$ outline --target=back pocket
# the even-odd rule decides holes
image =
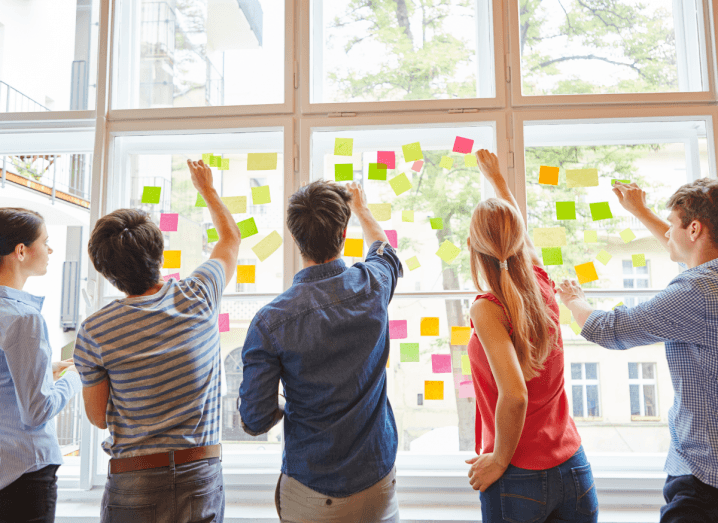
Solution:
[[[590,463],[582,466],[571,469],[576,489],[576,494],[577,502],[576,509],[580,514],[590,515],[594,514],[598,509],[598,502],[594,480],[592,473]]]
[[[512,523],[532,523],[546,518],[547,500],[547,476],[545,471],[519,471],[506,474],[499,480],[500,484],[501,507],[503,520]]]
[[[221,485],[214,489],[205,493],[194,495],[191,498],[191,521],[194,523],[210,523],[215,522],[222,511],[222,507],[224,503],[223,494],[223,486]]]
[[[129,506],[108,505],[106,508],[106,518],[102,519],[108,523],[155,523],[155,505]]]

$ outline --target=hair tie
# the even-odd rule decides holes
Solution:
[[[500,269],[503,269],[508,271],[508,265],[507,260],[500,262]]]

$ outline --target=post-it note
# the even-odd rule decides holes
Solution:
[[[577,169],[575,170],[566,170],[567,187],[571,188],[584,187],[595,187],[599,185],[598,176],[598,169]]]
[[[426,400],[444,400],[444,381],[429,381],[425,381],[424,398]]]
[[[617,182],[619,182],[627,184],[631,183],[630,180],[626,179],[611,179],[611,186],[612,186]]]
[[[632,266],[635,267],[645,267],[646,265],[646,261],[645,254],[633,254],[632,257]]]
[[[582,329],[579,324],[575,321],[574,321],[569,324],[571,329],[576,335],[580,335]]]
[[[587,230],[589,231],[584,231],[584,242],[587,243],[598,243],[598,233],[597,231],[593,231]]]
[[[281,235],[276,231],[272,231],[271,233],[255,245],[252,250],[259,259],[262,262],[279,249],[283,242]]]
[[[589,262],[587,263],[581,264],[574,267],[577,274],[579,284],[581,285],[587,283],[598,280],[598,276],[593,262]]]
[[[461,381],[459,388],[459,398],[476,398],[476,393],[472,381]]]
[[[225,204],[228,208],[231,214],[247,213],[247,196],[233,196],[231,197],[222,197],[221,199]]]
[[[457,136],[455,139],[454,145],[452,151],[457,153],[468,154],[472,152],[472,148],[474,143],[474,140]]]
[[[451,326],[451,338],[450,345],[467,345],[470,339],[471,333],[471,328],[467,326]]]
[[[197,199],[195,205],[195,207],[207,207],[207,205],[203,197],[198,192],[197,197]]]
[[[412,271],[419,267],[420,267],[420,263],[417,258],[418,257],[414,256],[406,260],[406,264],[409,270]]]
[[[211,158],[214,155],[211,153],[203,153],[202,156],[202,162],[209,167]]]
[[[576,220],[576,205],[574,201],[563,201],[561,202],[556,202],[557,220]]]
[[[636,237],[635,233],[629,228],[626,229],[620,232],[620,236],[624,243],[628,243],[635,239]]]
[[[253,216],[237,223],[238,227],[240,231],[241,239],[243,240],[254,235],[258,233],[258,230]]]
[[[253,205],[267,204],[271,203],[270,191],[270,187],[268,186],[252,187],[251,188],[253,203]]]
[[[230,166],[230,159],[228,158],[222,158],[221,161],[219,168],[219,170],[229,170]]]
[[[163,254],[164,260],[162,268],[169,269],[179,269],[181,266],[181,250],[165,250]]]
[[[439,317],[422,317],[420,321],[420,332],[421,336],[439,336]]]
[[[539,175],[539,184],[550,185],[558,186],[559,176],[559,167],[545,166],[540,166]]]
[[[559,323],[567,325],[570,324],[572,315],[571,311],[563,303],[559,303]]]
[[[335,164],[335,181],[349,181],[353,180],[353,164]]]
[[[446,169],[450,169],[452,168],[454,163],[454,159],[448,156],[442,156],[439,166],[442,168]]]
[[[353,138],[335,138],[334,155],[345,156],[353,156]]]
[[[468,376],[472,375],[471,368],[470,359],[468,355],[469,354],[462,354],[461,359],[461,364],[462,374]]]
[[[595,259],[605,265],[611,260],[612,256],[606,251],[602,249],[597,255]]]
[[[344,252],[343,256],[350,257],[355,257],[359,258],[363,257],[363,239],[353,239],[347,238],[345,241],[345,245]]]
[[[550,247],[561,247],[567,245],[566,233],[566,229],[562,227],[558,227],[554,228],[533,228],[533,240],[534,244],[537,248]]]
[[[389,182],[393,190],[397,196],[411,189],[412,185],[405,173],[401,173],[401,174],[391,179]]]
[[[464,157],[464,166],[470,168],[474,167],[478,167],[478,162],[476,156],[473,154],[465,154]]]
[[[210,167],[220,167],[221,165],[222,157],[219,155],[212,155],[210,158]]]
[[[452,373],[451,364],[451,358],[450,354],[431,354],[432,362],[432,373]]]
[[[218,321],[219,331],[220,333],[225,332],[229,332],[230,329],[229,324],[229,313],[220,313],[219,316]]]
[[[278,153],[248,153],[247,170],[251,171],[256,170],[277,170],[277,163]]]
[[[372,215],[376,221],[386,221],[391,220],[391,203],[383,203],[379,204],[368,204],[368,207]]]
[[[436,254],[438,256],[448,264],[452,263],[460,253],[460,249],[451,242],[449,240],[445,240],[441,245]]]
[[[420,142],[416,142],[411,144],[403,145],[402,148],[405,162],[411,162],[423,159],[423,154],[421,150]]]
[[[421,161],[415,161],[412,165],[411,169],[416,172],[420,172],[424,163],[423,160],[419,160]]]
[[[160,200],[161,192],[162,188],[155,186],[144,186],[143,191],[141,199],[141,203],[152,204],[159,204]]]
[[[160,230],[167,232],[176,232],[178,228],[179,213],[162,213],[160,217]]]
[[[398,234],[396,230],[386,230],[384,231],[386,235],[390,245],[395,249],[399,248],[398,247]]]
[[[400,362],[420,362],[419,353],[419,343],[400,343]]]
[[[387,169],[395,169],[395,151],[378,151],[377,156],[377,163],[381,164],[385,164]]]
[[[620,306],[624,306],[624,304],[622,301],[618,303],[613,307],[612,306],[612,310],[614,310],[618,307]]]
[[[542,248],[542,256],[544,265],[563,265],[562,251],[560,247],[551,247],[549,248]]]
[[[589,206],[593,221],[596,221],[613,218],[613,216],[608,202],[600,202],[596,203],[590,203]]]
[[[386,181],[387,177],[387,168],[386,164],[380,163],[369,163],[368,180],[375,180]]]
[[[212,243],[217,241],[219,240],[219,236],[217,231],[216,228],[211,228],[207,230],[207,235],[208,243]]]
[[[403,210],[402,213],[402,221],[405,222],[414,222],[414,211],[412,210]]]
[[[430,222],[432,230],[442,230],[443,228],[443,218],[430,218]]]
[[[390,339],[407,339],[407,320],[389,320],[389,327]]]
[[[176,280],[180,280],[180,273],[170,273],[172,274],[165,275],[164,274],[163,279],[165,282],[168,281],[173,278]]]
[[[242,283],[252,284],[255,283],[256,273],[256,265],[237,265],[237,277],[236,282],[241,284]]]

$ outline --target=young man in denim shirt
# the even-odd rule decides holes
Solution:
[[[383,230],[370,213],[363,190],[354,183],[344,186],[319,180],[299,189],[289,200],[286,223],[303,257],[304,268],[295,275],[292,287],[259,311],[249,327],[242,353],[244,380],[240,388],[240,412],[244,430],[251,435],[265,434],[284,416],[285,446],[282,467],[276,493],[277,510],[281,521],[304,522],[330,522],[376,521],[399,522],[398,504],[395,493],[395,463],[398,441],[395,420],[387,397],[386,366],[389,355],[389,329],[388,308],[403,267]],[[348,268],[341,258],[347,226],[352,212],[358,217],[369,249],[364,260]],[[283,383],[286,406],[278,405],[278,381]]]

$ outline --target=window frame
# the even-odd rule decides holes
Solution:
[[[571,375],[571,387],[580,386],[582,389],[582,416],[573,416],[574,421],[601,421],[603,418],[603,411],[602,406],[600,376],[600,364],[591,362],[572,362],[571,365],[578,364],[581,369],[581,378],[574,378]],[[587,386],[596,385],[598,393],[598,416],[589,416],[588,411]],[[597,379],[590,379],[586,378],[586,364],[596,364]],[[575,412],[575,404],[573,407]]]
[[[659,403],[658,386],[658,371],[656,362],[641,362],[629,362],[629,368],[632,363],[637,364],[638,378],[630,378],[630,373],[628,378],[629,388],[629,409],[630,407],[630,387],[633,385],[638,386],[639,398],[639,414],[635,415],[631,412],[631,422],[661,421],[661,416]],[[656,416],[647,416],[645,413],[645,396],[643,387],[647,385],[654,387],[655,405]],[[648,364],[653,366],[654,378],[643,378],[643,365]]]

